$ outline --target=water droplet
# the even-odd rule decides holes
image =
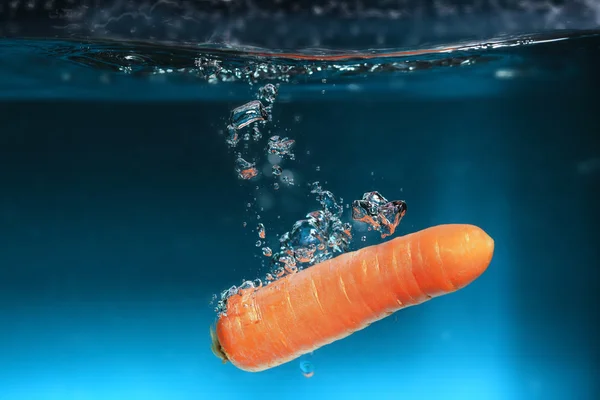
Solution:
[[[309,361],[304,360],[300,362],[300,370],[304,377],[309,378],[313,376],[314,374],[314,368],[313,364]]]
[[[232,110],[230,117],[230,124],[234,129],[239,130],[253,123],[254,122],[267,120],[269,116],[265,108],[260,100],[254,100]]]
[[[265,224],[259,223],[257,227],[257,231],[260,238],[263,239],[266,237],[266,233],[264,225]]]
[[[238,174],[239,178],[247,180],[253,178],[258,175],[258,171],[255,166],[255,164],[247,161],[240,157],[235,161],[235,169]]]

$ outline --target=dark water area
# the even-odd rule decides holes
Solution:
[[[1,42],[5,57],[0,104],[3,126],[0,138],[0,399],[199,399],[210,398],[483,399],[595,399],[600,395],[600,286],[599,257],[600,121],[597,114],[600,60],[600,39],[594,32],[564,40],[510,47],[479,47],[441,55],[382,57],[372,61],[337,61],[320,75],[309,73],[316,62],[267,57],[259,62],[296,67],[288,82],[262,75],[251,85],[245,80],[211,80],[205,63],[200,72],[186,50],[128,44]],[[392,238],[442,223],[478,224],[495,239],[496,250],[490,267],[479,279],[460,291],[399,312],[311,355],[256,375],[222,364],[210,351],[209,326],[216,318],[212,296],[233,285],[265,274],[255,229],[258,213],[270,234],[283,234],[297,220],[318,207],[306,184],[318,180],[336,195],[352,201],[373,190],[408,203],[408,211]],[[296,160],[286,160],[282,167],[294,176],[295,185],[273,189],[274,177],[262,173],[256,181],[239,180],[234,171],[235,154],[226,144],[224,131],[232,109],[255,98],[258,88],[268,82],[279,83],[279,97],[273,106],[271,132],[296,139]],[[375,232],[355,232],[352,250],[383,241]],[[229,72],[256,56],[216,54]],[[262,143],[248,142],[261,172],[270,168]],[[316,372],[309,380],[302,376],[299,362],[309,359]],[[145,60],[123,72],[124,52]],[[182,60],[181,71],[161,73],[176,59]],[[356,69],[363,62],[380,65],[372,72]],[[64,56],[86,50],[85,62]],[[354,66],[350,74],[340,74],[342,63]],[[33,56],[38,64],[24,63]]]

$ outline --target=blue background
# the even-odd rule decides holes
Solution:
[[[258,196],[269,194],[272,207],[261,214],[269,232],[283,233],[297,219],[318,206],[302,185],[317,179],[346,201],[359,198],[365,191],[377,190],[390,199],[406,199],[409,208],[397,234],[403,234],[441,223],[469,223],[481,226],[496,240],[496,253],[486,274],[461,291],[397,313],[348,338],[318,350],[311,358],[316,374],[308,380],[301,375],[299,360],[256,375],[223,364],[210,352],[209,326],[215,319],[211,296],[232,285],[264,274],[251,228],[257,221],[244,205],[255,195],[254,183],[240,182],[233,173],[233,157],[219,132],[236,101],[126,103],[122,102],[5,102],[0,105],[3,126],[0,140],[0,400],[99,399],[314,399],[591,399],[599,396],[599,215],[600,155],[596,76],[582,72],[558,81],[542,81],[532,87],[520,80],[482,96],[479,88],[456,86],[457,94],[436,97],[380,96],[367,91],[353,97],[318,95],[299,101],[282,85],[282,100],[274,106],[275,127],[297,140],[297,162],[286,164],[295,174],[299,186],[272,191],[268,179],[259,182]],[[371,234],[365,244],[356,239],[355,247],[381,241]]]

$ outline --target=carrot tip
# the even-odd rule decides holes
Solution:
[[[215,329],[211,324],[210,328],[211,344],[211,349],[214,355],[220,359],[222,360],[223,364],[227,363],[228,359],[228,358],[219,342],[218,337],[216,333]]]

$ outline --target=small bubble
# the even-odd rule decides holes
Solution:
[[[272,170],[273,175],[276,176],[280,176],[282,173],[282,168],[278,165],[273,165]]]
[[[257,246],[255,247],[260,247],[262,245],[262,241],[260,240],[258,240],[255,245]]]
[[[243,225],[244,228],[245,226],[246,228],[247,224],[244,220]]]
[[[251,203],[247,203],[247,208],[250,208],[251,207]]]
[[[318,173],[321,169],[320,166],[316,166],[316,170]]]
[[[263,247],[262,250],[263,255],[267,257],[271,257],[272,255],[272,250],[268,247]]]
[[[309,361],[300,361],[300,370],[304,377],[309,378],[313,376],[314,374],[314,368],[313,364]]]
[[[279,183],[275,182],[273,185],[274,189],[277,190],[279,189]]]
[[[366,240],[366,236],[362,236],[361,239],[362,242],[365,242]]]

